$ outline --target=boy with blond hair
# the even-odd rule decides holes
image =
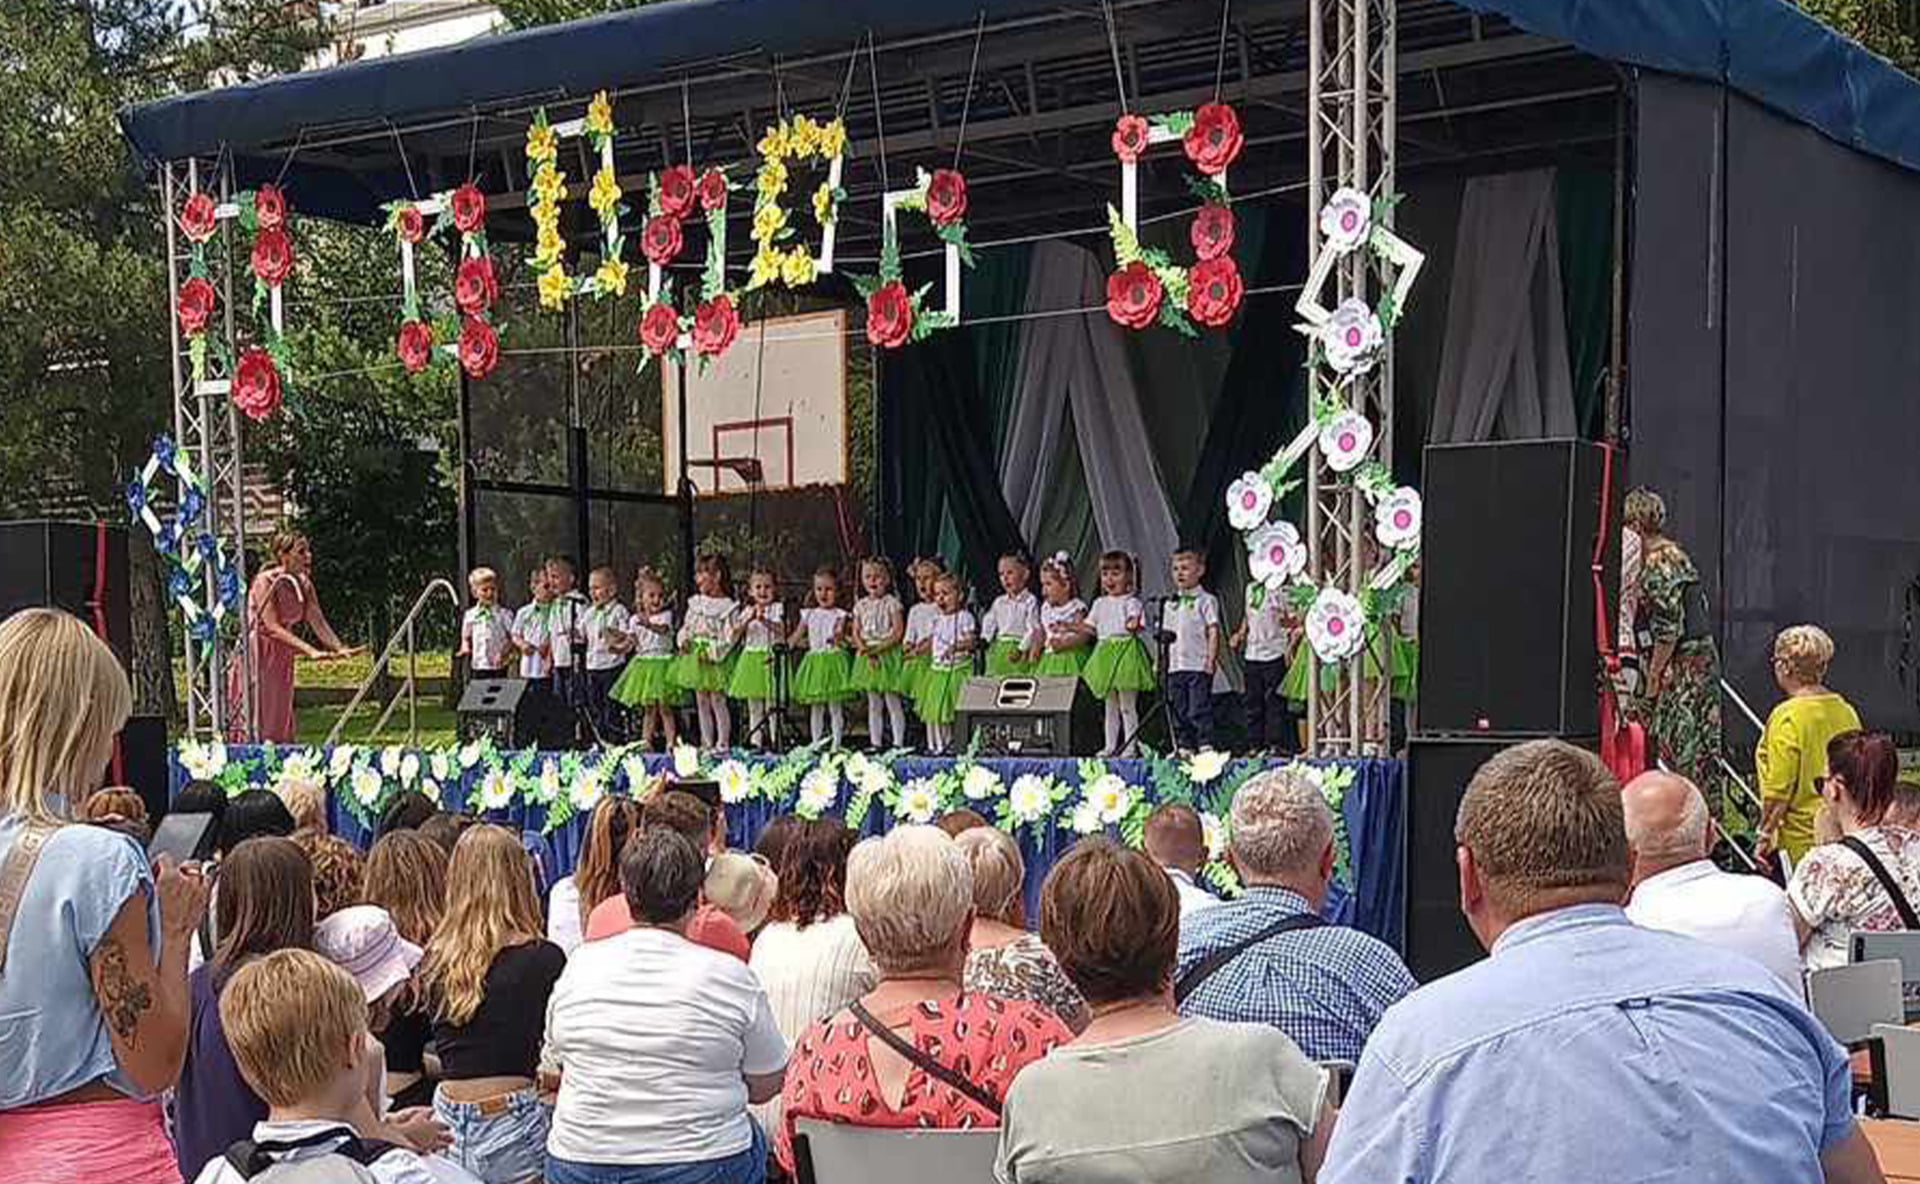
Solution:
[[[515,649],[513,630],[515,616],[498,603],[498,577],[493,568],[482,566],[474,569],[467,578],[473,603],[463,617],[458,654],[468,658],[470,677],[503,677]]]
[[[270,954],[237,970],[220,998],[220,1019],[242,1079],[270,1107],[267,1119],[257,1124],[250,1139],[242,1140],[204,1168],[195,1184],[216,1184],[375,1181],[379,1184],[477,1184],[469,1174],[448,1161],[356,1135],[349,1119],[364,1102],[370,1081],[384,1067],[383,1049],[368,1031],[366,998],[355,980],[346,972],[312,951],[289,949]]]

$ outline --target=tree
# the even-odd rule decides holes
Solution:
[[[1916,47],[1916,39],[1920,37],[1920,5],[1911,0],[1796,0],[1799,6],[1811,15],[1884,57],[1909,73],[1920,72],[1920,53]]]
[[[561,22],[668,0],[493,0],[512,28],[525,28]]]

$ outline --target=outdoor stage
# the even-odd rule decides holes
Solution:
[[[975,809],[1014,833],[1026,856],[1028,916],[1037,916],[1038,889],[1047,870],[1094,820],[1078,815],[1089,800],[1106,805],[1107,822],[1094,828],[1136,842],[1140,824],[1155,805],[1168,800],[1187,801],[1204,814],[1224,819],[1234,790],[1255,773],[1285,761],[1233,760],[1214,770],[1177,760],[980,759],[831,755],[800,748],[784,757],[746,754],[724,760],[700,760],[696,774],[720,780],[729,797],[747,795],[727,805],[729,845],[749,849],[772,817],[791,812],[842,815],[867,835],[886,831],[902,816],[929,816],[965,806]],[[195,774],[220,782],[231,794],[298,777],[327,786],[334,831],[363,849],[371,843],[379,806],[404,787],[436,795],[447,809],[468,811],[521,830],[543,858],[548,881],[571,872],[580,854],[590,803],[605,793],[628,793],[633,782],[673,770],[674,757],[620,749],[573,752],[497,751],[480,746],[428,750],[340,747],[335,749],[184,745],[169,754],[174,792]],[[1343,872],[1328,914],[1401,946],[1406,776],[1403,761],[1371,760],[1308,762],[1324,774],[1326,796],[1337,809]],[[1033,818],[1021,822],[1017,807]]]

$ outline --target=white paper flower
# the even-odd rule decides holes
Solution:
[[[1248,538],[1249,566],[1253,578],[1275,591],[1302,571],[1307,563],[1307,555],[1297,528],[1292,523],[1281,521],[1256,532]]]
[[[1234,529],[1245,531],[1254,529],[1265,521],[1273,500],[1273,490],[1264,477],[1256,472],[1248,471],[1230,485],[1227,494],[1228,520]]]
[[[809,772],[802,780],[795,809],[796,814],[808,819],[817,818],[834,804],[838,796],[839,780],[832,768],[822,765]]]
[[[477,801],[482,810],[497,810],[507,808],[512,802],[514,794],[512,779],[504,769],[493,769],[485,773],[478,784]]]
[[[1051,788],[1047,779],[1036,774],[1026,774],[1017,778],[1011,786],[1009,805],[1012,817],[1020,823],[1031,823],[1047,816],[1052,806]]]
[[[1000,795],[1005,791],[1005,784],[1000,775],[985,765],[973,765],[967,771],[962,782],[962,791],[968,800],[977,801]]]
[[[412,752],[408,752],[403,755],[399,765],[399,777],[403,785],[412,785],[419,777],[421,764],[418,755]]]
[[[1419,542],[1423,514],[1421,498],[1417,490],[1403,486],[1395,489],[1374,506],[1375,536],[1384,547],[1397,550],[1413,546]]]
[[[194,743],[183,745],[180,750],[179,761],[192,780],[211,780],[216,778],[227,768],[228,756],[224,743],[217,740],[204,746]]]
[[[356,754],[354,747],[350,745],[340,745],[331,750],[328,768],[329,779],[336,781],[346,778],[352,770]]]
[[[362,806],[371,807],[378,801],[385,783],[379,771],[370,766],[361,766],[352,773],[350,785],[354,797]]]
[[[1135,791],[1117,774],[1107,772],[1090,784],[1085,791],[1085,799],[1092,803],[1099,819],[1104,824],[1118,823],[1133,806]]]
[[[1208,748],[1193,754],[1186,762],[1184,770],[1190,782],[1196,785],[1205,785],[1219,777],[1231,760],[1231,755]]]
[[[475,740],[461,747],[458,754],[459,763],[463,769],[471,769],[479,760],[484,750],[483,740]]]
[[[1329,468],[1335,472],[1344,473],[1358,466],[1366,457],[1374,440],[1373,426],[1366,416],[1356,411],[1346,410],[1335,415],[1321,428],[1318,438],[1318,446]]]
[[[387,746],[380,751],[379,765],[382,775],[388,778],[394,778],[399,776],[401,768],[403,751],[397,746]]]
[[[622,762],[621,767],[626,778],[629,795],[639,796],[651,779],[643,757],[638,754],[626,756]]]
[[[1321,590],[1309,610],[1306,619],[1306,630],[1309,641],[1320,661],[1329,663],[1343,661],[1358,652],[1363,644],[1366,620],[1359,601],[1341,589],[1328,587]]]
[[[1366,240],[1371,224],[1371,204],[1365,194],[1351,187],[1344,187],[1333,193],[1322,207],[1319,225],[1327,248],[1341,254],[1349,252]]]
[[[1295,760],[1283,767],[1283,771],[1291,775],[1301,777],[1324,793],[1326,788],[1325,772],[1323,768],[1301,761]]]
[[[1222,819],[1209,812],[1201,812],[1200,817],[1208,862],[1216,862],[1225,857],[1227,844],[1227,831]]]
[[[897,815],[905,821],[923,824],[931,822],[940,809],[939,795],[929,779],[916,779],[903,786],[898,801]]]
[[[1319,336],[1328,365],[1339,375],[1364,373],[1372,367],[1384,338],[1384,329],[1378,317],[1364,301],[1356,297],[1349,297],[1340,303],[1319,330]]]
[[[722,803],[733,804],[746,800],[751,794],[752,784],[750,772],[742,762],[735,760],[728,760],[721,763],[714,771],[714,779],[718,783]]]
[[[437,803],[441,800],[443,792],[442,786],[438,780],[429,777],[422,783],[421,792]]]
[[[575,780],[569,792],[569,801],[577,812],[586,812],[593,810],[605,796],[607,785],[607,775],[599,768],[584,770]]]
[[[893,787],[895,779],[891,771],[882,763],[869,760],[856,772],[850,765],[846,774],[848,780],[862,792],[871,796],[881,794]]]
[[[533,795],[536,801],[542,804],[550,804],[557,800],[562,790],[562,780],[558,762],[550,758],[543,762],[536,779]]]
[[[429,760],[429,769],[434,780],[444,782],[453,779],[452,761],[445,749],[433,753]]]
[[[846,781],[863,791],[870,777],[874,763],[863,753],[856,752],[849,756],[842,767],[842,772]]]
[[[290,755],[283,763],[279,775],[281,782],[296,782],[311,783],[317,781],[319,772],[315,758],[306,749]]]
[[[1094,833],[1102,829],[1102,823],[1097,805],[1093,801],[1082,799],[1074,808],[1070,818],[1070,827],[1075,832],[1084,835]]]
[[[699,776],[699,753],[697,748],[691,745],[683,744],[673,747],[672,758],[675,776],[684,779],[693,779]]]

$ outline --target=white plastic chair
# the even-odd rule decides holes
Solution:
[[[874,1128],[803,1118],[796,1120],[794,1147],[798,1184],[992,1184],[999,1130],[943,1130]]]
[[[1850,962],[1859,963],[1890,959],[1901,963],[1904,994],[1907,1000],[1906,1021],[1920,1020],[1920,931],[1865,932],[1857,930],[1850,935]]]
[[[1920,1030],[1898,1025],[1876,1024],[1872,1030],[1872,1038],[1881,1043],[1880,1065],[1884,1073],[1885,1109],[1886,1117],[1911,1119],[1920,1118]]]
[[[1900,1025],[1904,1020],[1901,962],[1885,959],[1812,971],[1807,977],[1808,1004],[1811,1010],[1838,1042],[1851,1048],[1862,1044],[1872,1036],[1875,1024]]]

